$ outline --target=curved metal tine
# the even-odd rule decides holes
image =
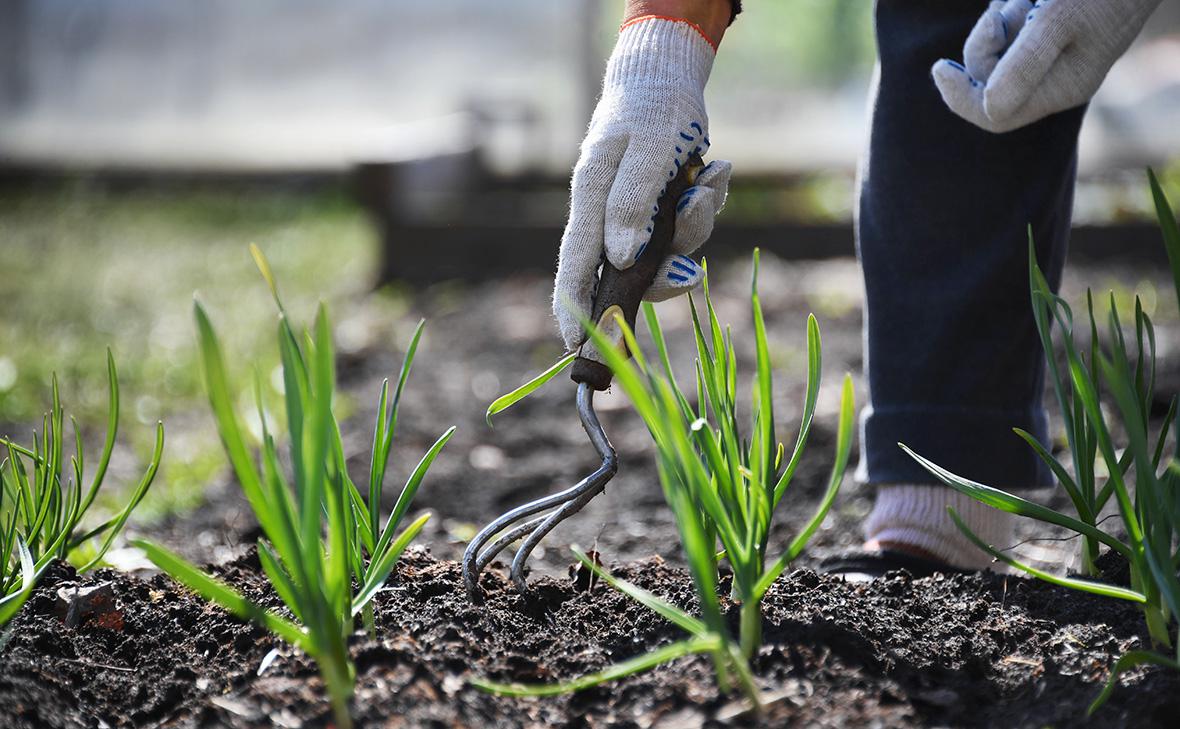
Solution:
[[[533,531],[517,551],[510,570],[511,578],[521,591],[526,591],[527,585],[523,571],[529,556],[538,543],[561,522],[584,507],[587,503],[604,490],[605,486],[617,472],[617,456],[602,427],[593,408],[593,390],[586,383],[580,383],[577,394],[577,408],[584,429],[602,460],[601,466],[593,473],[572,489],[576,494],[565,504],[548,515],[543,523]]]
[[[535,531],[548,519],[559,513],[569,514],[581,509],[581,505],[571,511],[568,507],[588,492],[599,493],[614,472],[603,474],[601,466],[596,472],[576,485],[559,493],[524,505],[501,517],[487,527],[469,544],[464,557],[464,579],[470,593],[478,594],[478,578],[483,569],[504,549],[525,534]],[[531,519],[504,532],[488,546],[484,546],[490,539],[514,522],[551,507],[558,506],[553,511]],[[602,484],[596,490],[594,482],[602,478]],[[552,524],[542,532],[541,537],[552,529]],[[535,542],[529,548],[530,553],[535,546]]]
[[[593,398],[594,390],[590,388],[588,384],[583,383],[578,386],[577,397],[577,409],[584,430],[587,434],[603,462],[604,467],[609,464],[616,465],[616,453],[598,419],[593,407]]]
[[[525,533],[532,532],[513,560],[512,574],[523,590],[525,585],[522,574],[524,563],[538,542],[561,521],[579,510],[594,496],[601,492],[617,470],[616,455],[593,409],[593,391],[587,384],[581,383],[577,392],[577,408],[583,427],[603,462],[600,468],[571,488],[524,504],[505,513],[484,527],[467,546],[463,560],[463,577],[469,596],[477,600],[482,593],[479,583],[479,576],[485,566],[502,550]],[[487,543],[513,524],[552,507],[558,507],[549,513],[516,526],[486,547]]]
[[[535,529],[548,517],[548,513],[536,517],[504,533],[496,540],[481,551],[475,562],[476,571],[481,572],[496,555],[509,545]]]
[[[531,533],[518,550],[512,562],[510,573],[511,578],[521,592],[527,591],[527,582],[524,575],[524,567],[531,553],[543,538],[560,523],[583,508],[587,503],[604,490],[606,485],[615,473],[615,468],[604,464],[591,478],[584,481],[582,485],[584,492],[546,516],[543,522]]]
[[[531,520],[525,524],[512,529],[512,539],[497,539],[493,545],[495,552],[483,547],[501,532],[516,522],[553,507],[577,498],[584,481],[572,487],[551,495],[526,503],[507,512],[484,527],[469,544],[465,551],[463,561],[463,577],[470,596],[475,597],[481,592],[478,584],[479,574],[486,565],[498,552],[525,533],[531,530],[544,518]]]

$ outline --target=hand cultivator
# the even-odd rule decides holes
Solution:
[[[508,511],[484,527],[468,545],[463,560],[463,576],[471,600],[483,598],[479,578],[483,569],[506,547],[524,537],[510,568],[511,579],[521,591],[527,590],[525,569],[528,558],[539,542],[560,523],[579,511],[604,489],[617,470],[616,454],[596,415],[593,405],[594,392],[609,389],[613,374],[593,344],[588,341],[579,349],[571,371],[571,379],[577,384],[576,407],[584,429],[602,461],[600,467],[573,487],[527,503]],[[669,250],[675,231],[676,205],[684,191],[691,186],[704,164],[699,154],[693,153],[665,188],[658,202],[650,241],[630,268],[620,270],[604,261],[590,321],[624,348],[621,331],[614,318],[620,314],[630,327],[634,327],[641,300],[653,281]]]

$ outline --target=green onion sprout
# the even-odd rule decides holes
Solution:
[[[843,382],[835,460],[824,496],[813,516],[781,555],[767,554],[773,515],[787,491],[808,440],[820,387],[821,351],[819,328],[813,315],[807,321],[807,383],[802,420],[789,459],[783,464],[784,447],[776,438],[773,405],[773,385],[767,335],[757,289],[758,255],[755,251],[751,290],[756,368],[752,396],[750,437],[743,435],[737,404],[737,357],[731,332],[719,324],[706,281],[703,293],[707,320],[703,325],[692,299],[688,299],[697,349],[695,402],[682,390],[673,373],[664,335],[653,307],[645,303],[642,310],[659,358],[654,365],[638,346],[634,333],[620,317],[618,321],[633,359],[629,359],[587,320],[584,326],[647,427],[656,448],[659,473],[665,499],[673,513],[701,608],[701,618],[694,617],[653,595],[609,575],[579,552],[579,560],[610,584],[685,630],[691,637],[602,672],[560,685],[530,686],[479,681],[475,685],[488,690],[517,695],[544,695],[576,690],[626,676],[693,652],[711,655],[721,686],[735,685],[757,706],[760,698],[748,662],[762,644],[762,598],[782,572],[800,554],[828,512],[842,482],[853,438],[854,410],[851,377]],[[718,592],[718,564],[726,558],[734,574],[728,602],[739,610],[739,633],[731,635]]]
[[[163,451],[164,427],[157,422],[154,447],[148,468],[121,511],[89,529],[82,524],[103,485],[117,437],[120,408],[118,374],[113,356],[108,349],[108,412],[106,437],[95,473],[86,481],[82,437],[74,417],[70,418],[75,448],[68,471],[65,466],[65,415],[57,379],[53,376],[51,411],[45,415],[40,436],[34,431],[32,447],[24,447],[7,438],[0,438],[4,458],[0,458],[0,625],[5,624],[18,609],[47,565],[56,559],[80,558],[79,574],[98,566],[155,480]],[[96,548],[81,549],[100,537],[101,541]]]
[[[998,509],[1071,529],[1082,536],[1082,573],[1100,577],[1097,563],[1102,546],[1115,553],[1130,566],[1130,589],[1086,579],[1063,578],[1032,567],[980,540],[952,510],[950,515],[960,530],[976,545],[1000,561],[1050,583],[1136,603],[1142,611],[1154,647],[1172,650],[1174,657],[1151,651],[1131,651],[1115,662],[1105,687],[1089,708],[1091,715],[1108,699],[1122,672],[1145,663],[1180,670],[1180,641],[1175,637],[1180,606],[1180,466],[1177,454],[1177,396],[1173,396],[1162,426],[1152,438],[1150,414],[1155,392],[1157,346],[1154,326],[1137,296],[1133,317],[1124,328],[1112,293],[1106,322],[1106,346],[1101,345],[1092,294],[1087,293],[1089,347],[1083,350],[1074,343],[1074,314],[1064,300],[1052,293],[1037,261],[1030,231],[1029,254],[1030,285],[1033,310],[1068,439],[1071,470],[1026,431],[1016,430],[1051,470],[1073,504],[1076,518],[1031,502],[1017,496],[954,474],[901,445],[922,466],[952,488]],[[1154,173],[1148,169],[1149,182],[1178,297],[1180,302],[1180,227]],[[1099,514],[1113,497],[1126,535],[1121,538],[1099,528]],[[1056,322],[1065,354],[1063,366],[1056,361],[1050,327]],[[1170,435],[1172,444],[1170,460],[1163,462]],[[1099,465],[1105,466],[1106,478],[1099,480]]]
[[[380,388],[366,500],[348,474],[340,428],[332,411],[335,377],[331,331],[325,306],[320,305],[312,332],[298,339],[283,308],[271,270],[258,247],[250,249],[280,309],[278,333],[289,440],[290,478],[284,472],[275,438],[267,423],[261,388],[256,379],[255,398],[263,429],[258,466],[233,407],[235,402],[219,341],[208,315],[198,301],[194,306],[200,352],[210,402],[226,453],[263,532],[257,551],[266,577],[290,613],[290,617],[264,609],[227,584],[208,575],[165,548],[143,540],[135,542],[158,567],[205,598],[243,618],[252,620],[312,657],[318,666],[330,699],[336,726],[351,727],[349,708],[356,676],[346,643],[359,617],[371,635],[375,630],[371,599],[385,585],[401,554],[428,521],[427,513],[397,532],[429,468],[455,430],[446,429],[413,470],[383,527],[379,512],[389,454],[397,423],[398,407],[423,328],[420,321],[408,347],[391,401],[388,380]]]

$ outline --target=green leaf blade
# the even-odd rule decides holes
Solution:
[[[543,372],[516,389],[496,399],[487,409],[485,419],[489,427],[493,427],[491,417],[502,412],[542,387],[546,383],[558,375],[576,359],[578,353],[569,353]]]
[[[239,617],[256,622],[292,645],[306,650],[309,646],[307,634],[296,624],[259,606],[225,583],[207,575],[190,563],[169,550],[146,540],[138,539],[131,543],[145,552],[149,560],[170,576],[190,589]]]

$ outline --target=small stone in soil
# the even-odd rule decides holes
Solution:
[[[84,618],[92,617],[98,620],[106,627],[114,627],[122,622],[113,618],[117,613],[111,582],[103,582],[93,586],[81,587],[71,583],[58,588],[55,606],[55,613],[68,628],[76,628]]]

